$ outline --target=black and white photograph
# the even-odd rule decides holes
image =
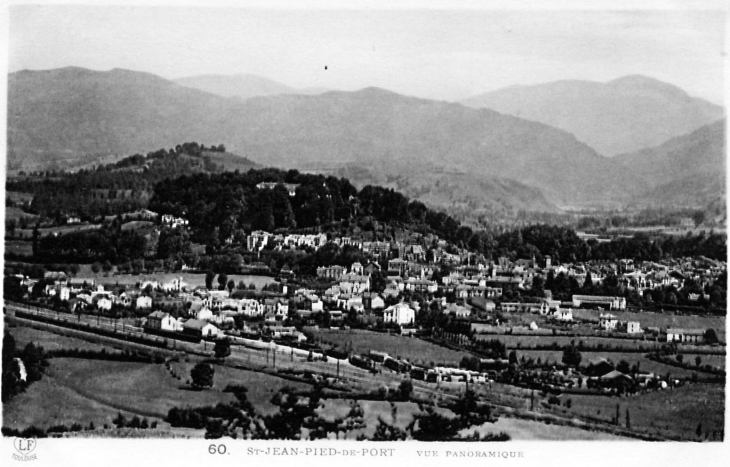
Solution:
[[[360,462],[384,462],[399,446],[436,452],[442,464],[467,456],[471,462],[510,462],[503,453],[540,460],[527,442],[632,442],[631,446],[682,442],[700,452],[725,443],[727,260],[725,65],[728,5],[711,2],[598,2],[591,7],[570,1],[495,7],[474,3],[245,4],[5,4],[4,238],[1,462],[9,466],[43,457],[43,444],[89,446],[127,438],[113,457],[145,440],[176,440],[177,455],[193,442],[217,456],[264,464],[272,451],[294,456],[357,455]]]

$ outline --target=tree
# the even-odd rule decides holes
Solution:
[[[517,355],[515,350],[512,350],[509,355],[509,363],[513,365],[516,365],[518,361]]]
[[[227,338],[217,340],[214,347],[215,357],[219,359],[222,359],[229,356],[231,353],[231,347],[228,338]]]
[[[569,366],[576,367],[580,365],[582,358],[580,351],[572,344],[564,350],[562,358],[562,363]]]
[[[113,267],[110,261],[106,259],[102,265],[102,269],[105,274],[109,274],[112,271]]]
[[[630,363],[625,360],[621,360],[616,367],[616,370],[620,372],[625,374],[629,374],[631,372]]]
[[[91,266],[92,272],[95,274],[99,273],[102,267],[101,263],[97,262],[94,262]]]
[[[700,356],[696,356],[695,361],[696,366],[700,367],[702,360]]]
[[[200,362],[193,367],[190,374],[192,381],[192,385],[196,388],[200,389],[213,386],[214,372],[214,368],[209,364]]]
[[[227,286],[229,293],[233,293],[232,292],[235,287],[235,283],[233,279],[232,279],[228,281]]]
[[[228,280],[228,278],[226,274],[220,273],[217,280],[219,285],[219,290],[224,290],[226,287]]]
[[[714,329],[710,328],[705,331],[704,338],[705,343],[710,344],[715,344],[719,343],[719,341],[716,333]]]
[[[216,274],[212,271],[208,271],[206,274],[205,280],[206,288],[210,291],[213,287],[213,280]]]
[[[400,383],[398,390],[399,399],[402,401],[406,401],[410,400],[411,395],[413,391],[413,384],[408,378]]]

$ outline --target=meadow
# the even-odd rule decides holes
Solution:
[[[692,378],[694,371],[657,362],[647,359],[642,353],[600,352],[583,352],[582,357],[581,365],[586,366],[591,362],[596,362],[602,358],[606,359],[614,364],[618,364],[621,360],[625,360],[632,366],[638,363],[640,371],[653,373],[657,375],[663,376],[670,372],[672,376],[684,378]],[[524,358],[533,358],[536,362],[539,357],[544,364],[546,361],[560,363],[562,359],[562,351],[542,351],[516,350],[518,359]],[[698,372],[699,377],[704,374]],[[685,359],[690,358],[685,355]]]
[[[616,316],[619,321],[639,321],[642,328],[651,327],[657,327],[665,330],[669,327],[700,329],[714,329],[721,341],[724,342],[725,330],[725,317],[707,316],[676,315],[665,313],[643,312],[613,311],[609,312]],[[572,309],[573,317],[598,322],[600,313],[608,313],[596,310],[584,309]]]
[[[182,277],[184,284],[189,288],[204,287],[206,274],[199,274],[183,272],[175,273],[166,273],[144,274],[135,275],[133,274],[122,274],[106,275],[103,273],[93,273],[89,265],[82,265],[76,278],[80,280],[94,280],[98,283],[107,284],[114,284],[132,286],[147,281],[156,281],[162,284],[173,280]],[[233,274],[228,276],[228,280],[233,280],[237,287],[241,280],[247,285],[253,282],[257,290],[261,290],[264,285],[275,282],[274,277],[255,275],[237,275]],[[218,286],[217,275],[213,282],[216,288]]]
[[[570,412],[610,420],[615,414],[618,405],[619,423],[625,427],[627,409],[629,413],[631,427],[638,430],[686,440],[699,439],[696,433],[699,425],[703,440],[707,435],[711,440],[714,433],[724,428],[724,386],[720,384],[689,384],[678,388],[623,397],[612,397],[565,394],[560,397],[563,404],[570,398],[571,404]]]
[[[366,331],[339,331],[317,330],[314,336],[324,342],[334,344],[343,349],[351,345],[355,354],[367,353],[371,350],[375,350],[385,352],[394,357],[408,360],[412,363],[422,365],[428,365],[432,362],[438,366],[444,363],[454,366],[458,366],[464,356],[469,356],[467,352],[456,351],[427,342],[417,338]]]

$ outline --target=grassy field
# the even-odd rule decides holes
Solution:
[[[341,350],[351,343],[354,353],[367,353],[371,350],[383,351],[392,356],[406,359],[415,364],[446,363],[457,366],[463,357],[469,355],[465,352],[460,352],[449,349],[415,338],[384,334],[367,331],[333,331],[321,330],[315,334],[323,341],[338,345]]]
[[[62,349],[70,349],[91,350],[100,351],[105,348],[109,352],[117,352],[112,346],[87,341],[79,338],[70,337],[57,334],[43,330],[31,328],[26,326],[15,326],[6,324],[6,328],[10,331],[16,342],[16,346],[21,347],[30,342],[40,345],[47,351]]]
[[[478,431],[483,434],[504,432],[510,435],[512,440],[517,441],[556,441],[560,440],[569,441],[623,441],[632,440],[632,438],[627,438],[603,432],[595,431],[589,431],[569,426],[551,425],[535,421],[512,418],[500,417],[494,424],[486,424],[478,428]]]
[[[685,316],[648,312],[640,312],[640,313],[620,311],[610,311],[610,313],[616,316],[621,321],[639,321],[642,328],[649,327],[657,327],[664,329],[671,327],[701,329],[706,329],[711,328],[715,330],[719,338],[724,342],[725,330],[725,317],[703,316]],[[573,309],[572,311],[574,318],[588,319],[597,322],[601,313],[607,313],[596,310],[580,309]]]
[[[48,227],[40,228],[39,231],[41,236],[45,236],[51,234],[65,235],[71,233],[93,230],[97,230],[101,228],[101,224],[87,224],[85,225],[68,225],[53,227]],[[25,237],[31,238],[33,233],[33,229],[18,229],[17,232],[22,232]]]
[[[15,219],[13,220],[18,220],[24,217],[34,221],[39,217],[36,215],[24,212],[22,209],[15,207],[7,207],[6,205],[5,212],[5,216],[6,220]]]
[[[696,384],[684,386],[673,390],[660,391],[620,398],[615,397],[591,396],[570,394],[561,396],[561,400],[571,399],[571,412],[608,419],[615,416],[617,404],[619,408],[619,424],[626,426],[626,410],[629,409],[631,428],[668,436],[677,436],[687,440],[697,439],[696,433],[697,427],[701,424],[703,439],[708,432],[712,436],[713,431],[723,429],[724,425],[724,386],[716,384]]]
[[[693,365],[695,364],[695,358],[700,357],[701,361],[701,365],[709,364],[713,366],[725,369],[725,355],[715,355],[693,354],[687,354],[683,353],[684,357],[684,362],[688,362]]]
[[[591,361],[604,358],[617,365],[622,360],[627,361],[632,366],[638,363],[641,371],[648,372],[663,376],[669,373],[676,377],[692,377],[693,371],[660,363],[647,359],[642,353],[590,352],[591,353],[583,352],[581,364],[585,366]],[[554,362],[561,362],[562,356],[562,351],[533,351],[517,350],[518,359],[521,359],[524,354],[525,358],[541,359],[543,363],[547,361]],[[685,359],[690,358],[685,355]],[[701,376],[702,372],[697,374]]]
[[[551,335],[545,336],[500,335],[488,335],[482,334],[477,337],[482,340],[490,340],[495,339],[501,341],[510,349],[515,349],[519,350],[518,345],[522,348],[531,348],[535,346],[549,346],[556,342],[560,349],[570,345],[573,340],[577,346],[582,340],[587,347],[593,348],[601,343],[605,349],[610,345],[613,348],[624,348],[639,349],[643,351],[649,352],[661,346],[661,342],[650,341],[609,338],[595,338],[591,336],[555,336]]]
[[[31,256],[33,252],[32,246],[32,242],[28,241],[16,240],[5,241],[5,252],[16,255],[27,256]]]
[[[80,394],[73,389],[65,386],[54,378],[46,376],[40,381],[35,383],[23,393],[17,396],[7,403],[3,403],[3,426],[22,430],[32,425],[38,427],[47,428],[51,426],[61,424],[69,426],[75,423],[79,423],[86,427],[92,421],[97,428],[102,428],[104,424],[112,426],[112,421],[120,411],[116,408],[102,402],[91,399]],[[130,418],[134,413],[121,410],[125,417]]]
[[[76,277],[82,280],[94,279],[98,283],[104,283],[124,285],[134,285],[141,282],[148,281],[157,281],[162,284],[181,277],[188,288],[193,288],[201,286],[205,286],[205,274],[179,273],[166,273],[146,274],[132,275],[134,274],[112,275],[106,276],[102,273],[94,274],[91,270],[90,265],[82,265],[79,272]],[[268,283],[275,282],[273,277],[254,275],[228,275],[228,280],[233,280],[237,286],[241,280],[246,284],[254,283],[258,290]],[[218,286],[217,275],[214,279],[214,286]]]
[[[307,390],[312,389],[310,385],[280,378],[262,373],[215,365],[214,390],[223,390],[228,384],[243,385],[248,389],[248,399],[260,413],[267,414],[274,413],[279,409],[270,402],[273,396],[282,388],[286,386],[299,390]],[[186,382],[195,363],[194,361],[187,362],[171,363],[175,372],[183,376],[181,383]]]

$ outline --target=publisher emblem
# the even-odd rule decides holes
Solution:
[[[20,438],[15,438],[13,444],[17,452],[22,456],[29,456],[33,452],[36,447],[37,441],[36,439]]]

